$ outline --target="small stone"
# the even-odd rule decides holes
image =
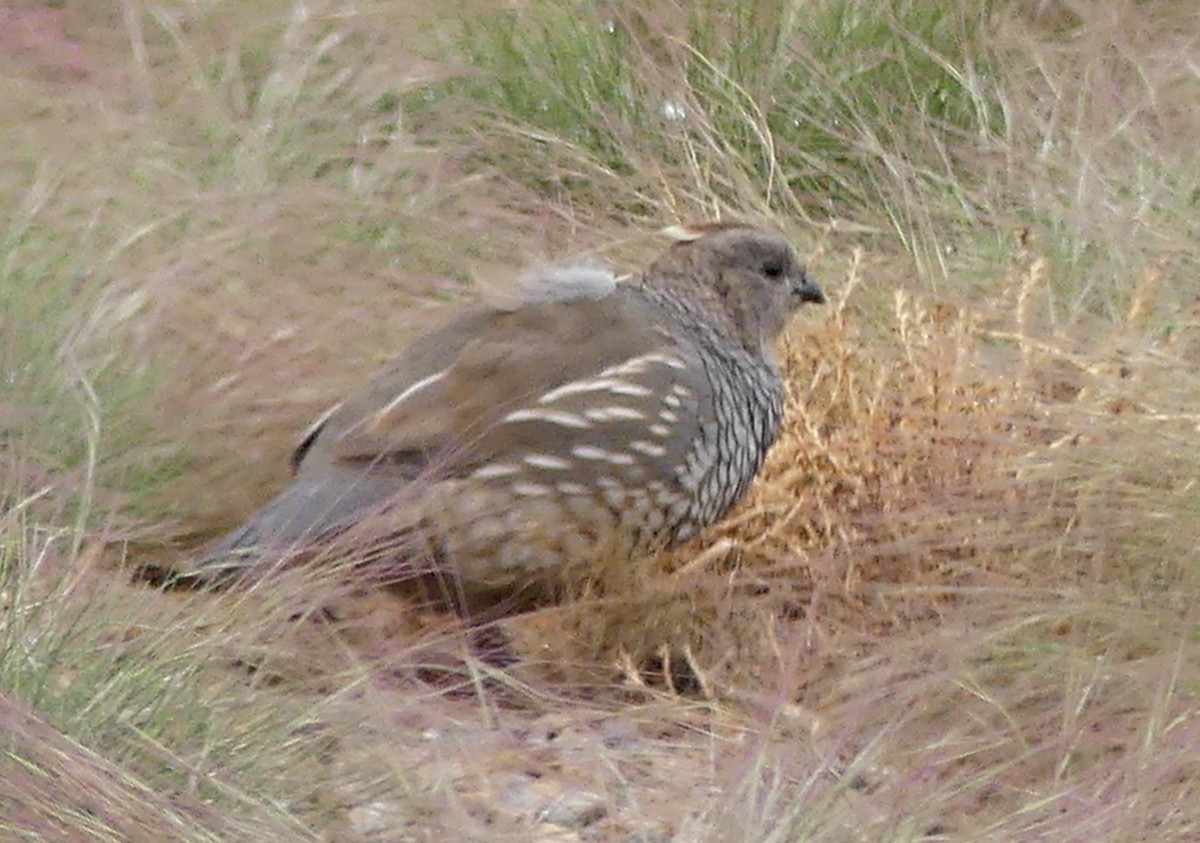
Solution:
[[[581,828],[591,825],[607,815],[609,808],[606,798],[599,794],[588,791],[577,790],[564,792],[539,811],[538,816],[539,820],[568,828]]]
[[[347,818],[352,830],[361,837],[368,838],[388,832],[394,832],[404,821],[399,805],[389,802],[377,801],[368,804],[357,806],[349,811]]]
[[[515,810],[528,816],[538,813],[538,805],[540,801],[534,789],[538,780],[529,774],[514,773],[497,775],[493,778],[492,785],[498,796],[498,802],[502,805]]]
[[[672,838],[663,832],[642,830],[634,833],[622,841],[622,843],[672,843]]]
[[[619,749],[630,750],[639,747],[642,742],[640,736],[634,727],[625,722],[614,720],[604,725],[602,743],[608,749]]]
[[[559,826],[547,825],[540,828],[537,836],[532,839],[532,843],[581,843],[582,839],[578,833],[572,830]]]
[[[559,743],[564,734],[569,732],[575,727],[572,718],[562,713],[553,713],[543,715],[533,722],[529,730],[528,743],[533,746],[543,747]]]

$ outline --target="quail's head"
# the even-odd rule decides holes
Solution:
[[[660,279],[678,295],[688,293],[684,285],[692,286],[692,295],[705,298],[709,308],[729,320],[732,331],[750,351],[764,351],[778,337],[795,311],[805,303],[824,303],[825,297],[820,287],[808,276],[804,263],[790,244],[780,234],[740,224],[718,223],[672,228],[667,231],[677,242],[647,270],[648,284]]]

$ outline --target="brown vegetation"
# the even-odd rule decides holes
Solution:
[[[696,98],[686,103],[701,130],[648,151],[636,126],[615,132],[642,169],[623,175],[570,137],[546,137],[485,107],[436,103],[417,121],[405,97],[463,72],[467,58],[428,47],[464,10],[438,18],[419,4],[201,4],[163,1],[64,6],[11,2],[0,8],[6,208],[0,364],[10,388],[0,399],[1,718],[5,731],[0,830],[32,840],[632,840],[655,831],[664,840],[1187,840],[1200,834],[1196,795],[1200,483],[1200,301],[1197,297],[1195,11],[1188,3],[997,3],[989,20],[1006,130],[983,139],[915,129],[884,150],[842,134],[877,202],[822,208],[799,188],[770,205]],[[477,631],[397,596],[346,583],[336,570],[299,572],[243,594],[160,593],[126,581],[133,563],[171,558],[238,520],[284,481],[288,451],[309,420],[434,317],[471,296],[477,279],[512,273],[533,257],[588,251],[630,266],[659,246],[649,224],[703,211],[766,216],[796,239],[833,301],[824,313],[798,320],[781,349],[791,384],[786,430],[747,502],[703,538],[662,558],[593,572],[560,602]],[[650,32],[647,84],[668,85],[676,43]],[[600,793],[601,816],[552,812]],[[657,24],[678,34],[684,17],[674,6]],[[613,19],[657,25],[618,2]],[[522,177],[540,166],[553,172],[546,185]],[[771,174],[792,154],[778,139]]]

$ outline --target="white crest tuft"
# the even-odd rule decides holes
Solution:
[[[684,224],[672,225],[662,229],[663,235],[676,242],[690,242],[701,238],[706,232],[703,228]]]
[[[604,265],[594,262],[581,262],[572,264],[553,266],[533,266],[506,285],[485,285],[482,290],[484,300],[502,310],[514,310],[528,304],[564,302],[600,299],[612,294],[615,290],[618,279],[614,272]]]
[[[714,221],[694,223],[682,223],[669,226],[660,231],[663,235],[678,243],[693,242],[711,234],[734,231],[754,231],[756,227],[735,220],[727,221]]]

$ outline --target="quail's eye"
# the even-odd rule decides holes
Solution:
[[[784,273],[784,267],[782,259],[778,258],[769,258],[763,262],[761,269],[762,274],[771,279],[777,279],[782,277]]]

